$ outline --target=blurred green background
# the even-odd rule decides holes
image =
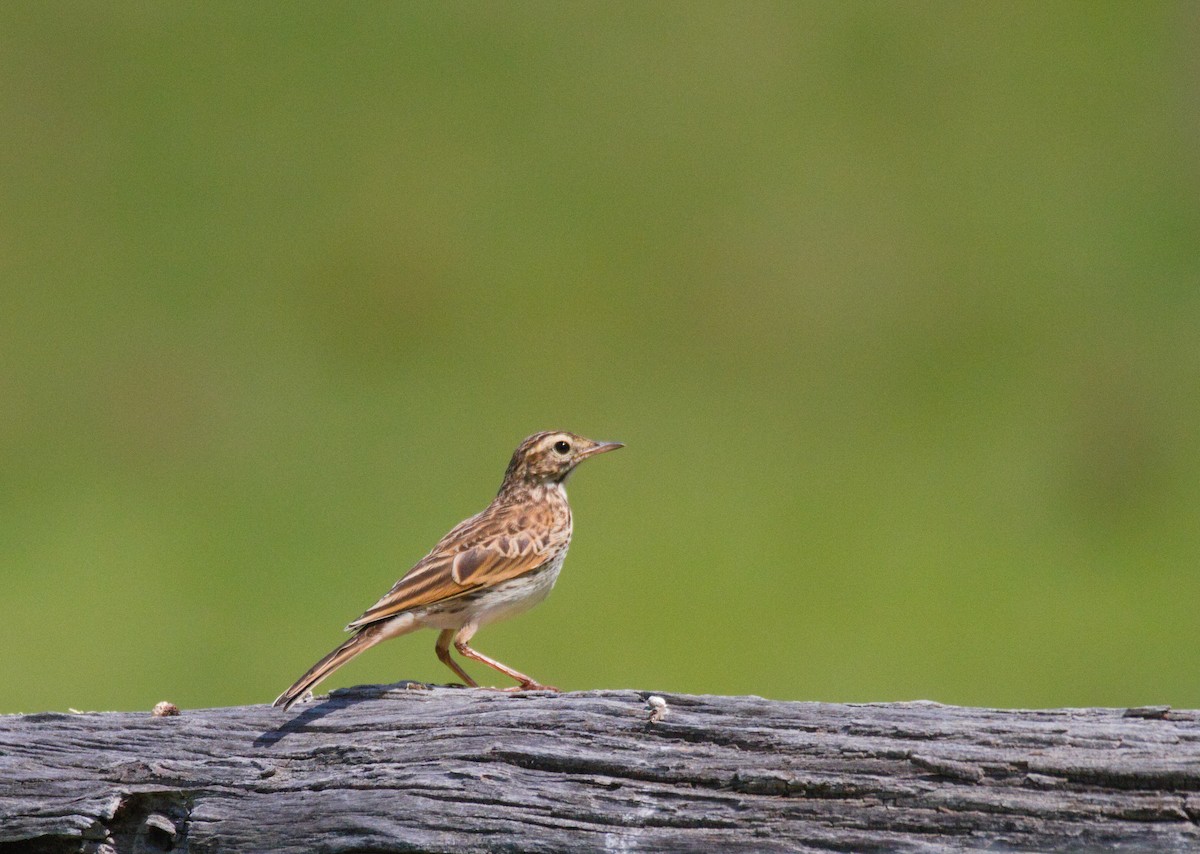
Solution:
[[[554,596],[532,613],[480,633],[479,649],[565,689],[622,687],[852,701],[923,698],[993,706],[1200,704],[1200,53],[1200,8],[1191,3],[417,3],[293,4],[8,2],[0,7],[0,712],[266,703],[342,637],[340,627],[367,607],[451,526],[490,501],[517,441],[535,430],[561,428],[629,444],[574,476],[575,544]],[[373,649],[322,686],[449,677],[426,632]]]

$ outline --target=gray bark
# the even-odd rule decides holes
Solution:
[[[1193,711],[1080,709],[1009,711],[944,706],[928,702],[851,705],[664,694],[666,709],[652,712],[648,692],[604,691],[558,695],[364,686],[286,712],[265,706],[186,710],[177,718],[138,713],[41,714],[0,717],[0,852],[234,852],[747,851],[1128,850],[1163,852],[1200,850],[1200,723]]]

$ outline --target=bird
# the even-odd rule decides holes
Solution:
[[[473,649],[468,643],[482,626],[522,613],[545,599],[556,582],[572,536],[572,517],[564,484],[582,460],[625,447],[621,442],[596,441],[565,431],[545,431],[527,437],[516,447],[496,497],[483,511],[457,524],[373,606],[345,627],[353,636],[323,657],[272,703],[286,710],[339,667],[380,642],[424,628],[440,629],[435,646],[436,656],[468,686],[480,686],[449,653],[452,645],[461,656],[485,664],[515,680],[519,685],[505,690],[557,690]]]

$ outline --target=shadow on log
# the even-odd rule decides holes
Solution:
[[[1010,711],[952,707],[926,702],[854,705],[770,701],[752,697],[662,695],[665,706],[636,691],[506,694],[461,689],[363,686],[285,712],[265,706],[186,710],[174,718],[145,713],[38,714],[0,717],[0,854],[216,852],[585,851],[932,851],[949,849],[1194,851],[1200,849],[1200,726],[1196,713],[1158,709]]]

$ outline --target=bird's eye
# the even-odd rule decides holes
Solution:
[[[565,441],[561,440],[556,442],[553,447],[556,452],[560,454],[565,454],[569,452],[571,448],[570,444]]]

